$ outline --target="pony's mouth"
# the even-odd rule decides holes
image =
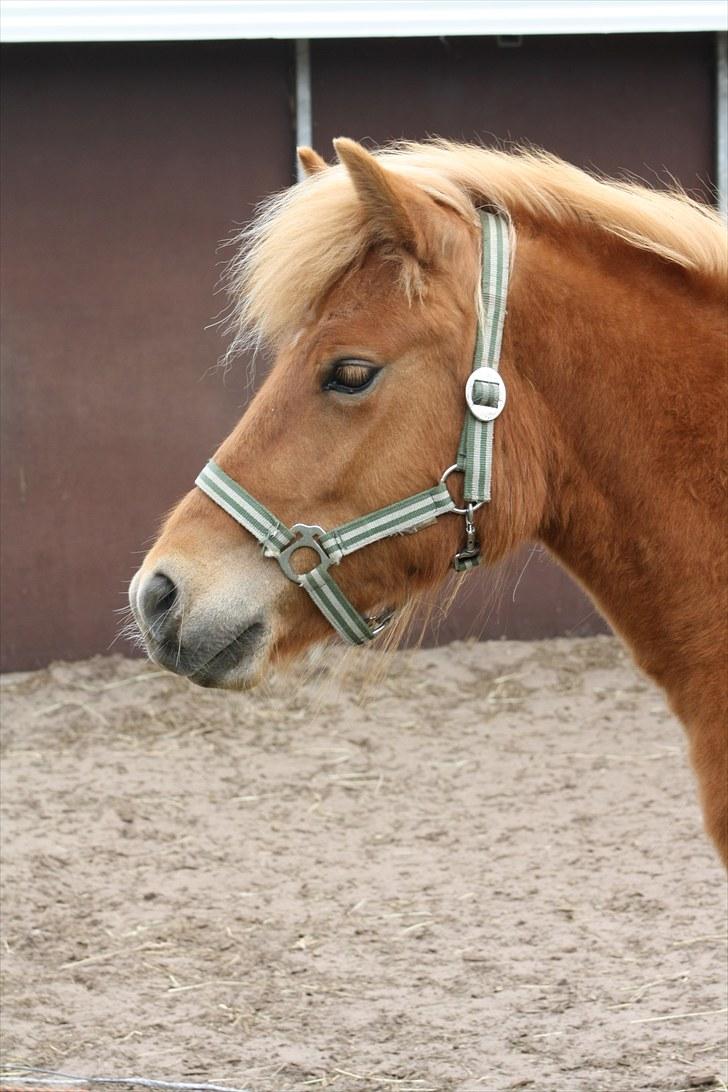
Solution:
[[[201,666],[187,676],[191,681],[202,687],[213,687],[230,685],[229,675],[243,666],[249,670],[251,663],[257,658],[257,654],[263,642],[266,628],[262,621],[256,621],[251,624]]]
[[[144,637],[148,655],[158,665],[203,687],[243,688],[252,685],[259,675],[261,652],[265,644],[266,626],[259,618],[248,625],[231,640],[220,647],[208,638],[199,644],[192,642],[181,643],[177,640],[166,640],[156,641],[147,633]]]

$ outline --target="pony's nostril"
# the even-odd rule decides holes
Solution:
[[[146,580],[139,593],[138,606],[144,622],[149,629],[153,631],[156,637],[161,639],[176,626],[172,613],[178,598],[178,588],[165,573],[157,572]]]

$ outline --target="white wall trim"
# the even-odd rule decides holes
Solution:
[[[545,0],[331,0],[117,0],[0,0],[0,41],[9,42],[181,40],[276,38],[285,39],[468,35],[510,35],[635,32],[714,31],[728,30],[728,6],[724,0]]]

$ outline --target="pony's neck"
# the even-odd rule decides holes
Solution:
[[[534,532],[589,590],[613,625],[629,642],[640,665],[667,688],[679,713],[688,720],[697,675],[710,676],[722,656],[721,569],[725,554],[723,539],[723,497],[717,471],[722,462],[724,356],[722,302],[715,285],[596,232],[568,235],[520,234],[509,304],[505,365],[513,370],[508,411],[503,418],[503,483],[511,512],[518,501],[513,488],[527,492]],[[687,656],[691,672],[681,669]]]

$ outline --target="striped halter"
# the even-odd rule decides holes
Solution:
[[[466,543],[452,560],[455,571],[464,572],[478,566],[482,557],[473,518],[474,511],[490,499],[492,464],[493,422],[505,406],[506,388],[498,372],[508,287],[510,223],[503,215],[481,211],[482,244],[481,283],[482,317],[478,322],[473,368],[465,386],[466,412],[456,462],[443,473],[438,485],[326,531],[318,525],[296,523],[289,528],[211,460],[196,479],[196,485],[262,544],[264,556],[276,559],[286,577],[302,588],[336,631],[350,644],[364,644],[382,631],[394,615],[392,608],[375,617],[362,615],[345,596],[328,571],[349,554],[392,535],[416,532],[447,513],[465,516]],[[302,547],[315,551],[320,562],[306,573],[297,573],[291,566],[292,555]],[[464,508],[458,508],[445,483],[454,471],[464,474]]]

